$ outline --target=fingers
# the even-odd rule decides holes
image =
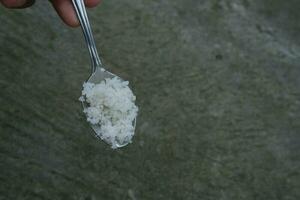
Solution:
[[[71,0],[52,0],[52,3],[55,9],[63,21],[68,25],[72,27],[76,27],[79,26],[79,22],[78,20],[74,9]],[[100,0],[86,0],[84,1],[86,6],[91,8],[96,6],[102,1]]]
[[[71,0],[51,0],[52,3],[54,7],[58,14],[64,22],[68,25],[72,27],[76,27],[80,25],[78,20]],[[10,8],[23,8],[28,7],[34,4],[35,0],[0,0],[0,1],[5,7]],[[84,0],[86,7],[92,8],[93,7],[97,6],[101,1],[102,0]]]
[[[84,1],[86,6],[90,8],[97,6],[101,1],[102,0],[86,0]]]
[[[0,1],[5,7],[10,8],[23,8],[28,7],[34,4],[35,0],[0,0]]]
[[[58,14],[64,22],[68,25],[72,27],[76,27],[79,26],[79,22],[78,20],[74,9],[71,0],[52,0],[52,3],[54,7]]]

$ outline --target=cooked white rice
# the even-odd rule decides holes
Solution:
[[[134,130],[135,126],[134,121],[137,115],[138,108],[135,104],[135,100],[136,98],[128,86],[128,81],[123,81],[116,77],[115,78],[109,79],[109,78],[104,80],[98,84],[95,84],[87,82],[83,84],[83,88],[82,95],[79,100],[88,104],[88,107],[84,109],[84,113],[86,113],[87,119],[92,125],[99,126],[99,131],[96,131],[96,134],[102,139],[108,143],[111,144],[112,148],[117,148],[119,144],[125,144],[130,142],[134,134]]]

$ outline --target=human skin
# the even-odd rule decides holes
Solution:
[[[79,22],[76,16],[76,14],[72,4],[71,0],[50,0],[50,1],[58,14],[64,22],[68,25],[72,27],[76,27],[79,26]],[[0,0],[0,1],[5,7],[10,8],[24,8],[32,6],[35,2],[35,0]],[[96,6],[102,1],[100,0],[84,0],[86,7],[91,8]]]

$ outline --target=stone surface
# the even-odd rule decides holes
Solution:
[[[24,10],[9,10],[0,8],[0,188],[0,199],[31,199],[118,200],[122,199],[189,200],[243,199],[248,200],[300,200],[300,66],[300,0],[184,0],[105,0],[101,6],[89,12],[97,43],[106,67],[130,82],[140,107],[136,135],[132,144],[116,151],[94,137],[91,129],[85,119],[78,99],[83,81],[90,75],[89,58],[80,29],[71,29],[62,24],[46,1],[38,1],[34,7]]]

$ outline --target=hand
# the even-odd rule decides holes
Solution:
[[[58,14],[64,22],[68,25],[72,27],[75,27],[79,26],[79,22],[72,4],[71,0],[50,0]],[[35,0],[0,0],[0,1],[5,7],[10,8],[25,8],[30,6],[34,4]],[[102,0],[84,0],[86,7],[94,7],[98,5],[101,1]]]

